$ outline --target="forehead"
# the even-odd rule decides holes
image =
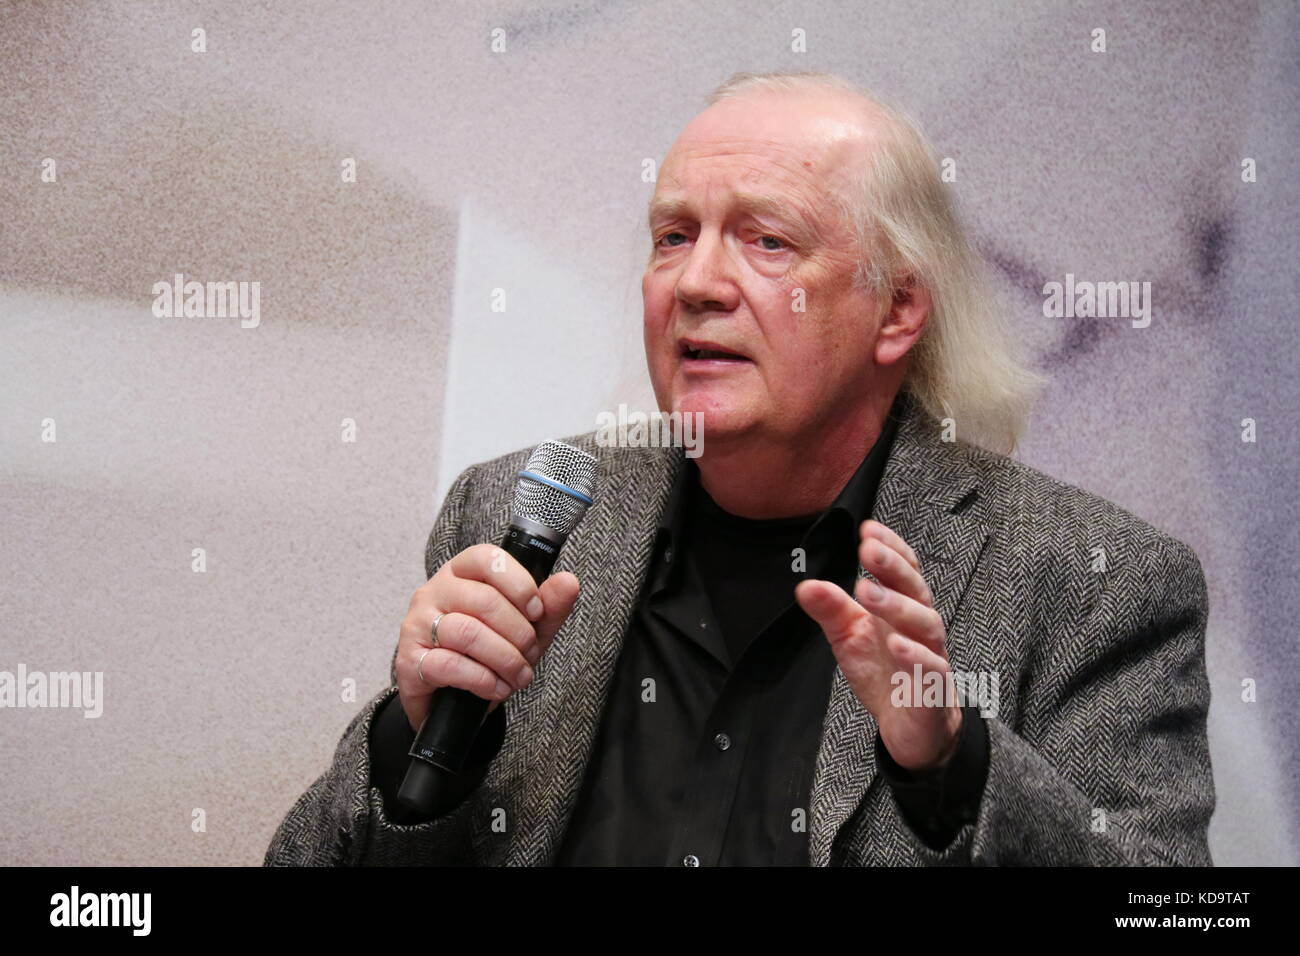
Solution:
[[[818,206],[829,190],[837,188],[856,151],[865,148],[870,125],[862,108],[830,95],[765,93],[724,100],[699,113],[684,129],[665,158],[658,179],[651,211],[670,202],[675,206],[701,192],[721,196],[755,192],[784,194]]]

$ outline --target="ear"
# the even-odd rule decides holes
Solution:
[[[875,359],[878,365],[889,366],[901,360],[913,346],[922,333],[932,308],[932,301],[928,290],[912,276],[907,276],[905,280],[896,286],[889,309],[882,319],[875,344]]]

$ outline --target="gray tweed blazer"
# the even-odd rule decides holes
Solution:
[[[837,669],[830,687],[808,810],[810,865],[1036,864],[1059,865],[1211,865],[1206,830],[1216,801],[1205,730],[1210,696],[1203,651],[1208,597],[1195,552],[1119,507],[1006,457],[942,439],[935,423],[916,410],[903,419],[879,487],[874,516],[914,546],[946,627],[949,657],[955,669],[998,674],[997,715],[989,718],[989,771],[978,814],[941,853],[928,848],[910,831],[874,761],[875,723]],[[566,439],[599,457],[598,498],[563,550],[556,569],[575,572],[583,587],[577,606],[540,662],[533,683],[506,699],[506,739],[480,787],[448,814],[419,826],[396,825],[385,817],[378,789],[370,786],[367,740],[373,713],[397,688],[383,690],[347,725],[331,765],[297,801],[274,833],[264,865],[546,865],[553,861],[578,796],[622,642],[651,556],[654,531],[683,455],[681,449],[600,448],[590,433]],[[502,540],[518,475],[530,448],[465,469],[448,493],[426,545],[427,573],[473,543]]]

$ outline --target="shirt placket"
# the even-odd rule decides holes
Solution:
[[[681,824],[676,830],[666,861],[667,866],[716,866],[721,858],[727,827],[735,802],[751,729],[752,713],[745,703],[748,698],[745,677],[732,666],[718,623],[712,611],[696,567],[689,558],[682,572],[689,577],[687,585],[690,592],[699,596],[697,620],[678,624],[698,625],[699,631],[688,636],[712,650],[718,661],[728,668],[727,676],[704,724],[693,753],[689,785],[684,798]]]
[[[721,859],[726,832],[738,791],[744,760],[751,734],[752,710],[743,704],[747,697],[744,676],[733,672],[729,677],[707,721],[694,753],[690,787],[687,791],[682,823],[677,831],[666,862],[670,866],[716,866]]]

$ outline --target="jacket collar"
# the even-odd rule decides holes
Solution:
[[[900,419],[905,415],[911,398],[901,391],[892,406],[876,441],[830,506],[811,523],[804,534],[800,545],[808,558],[808,570],[803,576],[840,581],[853,574],[859,525],[871,515],[885,464],[889,457]],[[651,570],[647,584],[651,594],[666,587],[680,562],[675,556],[680,553],[680,543],[684,541],[688,514],[693,496],[704,494],[695,462],[683,456],[681,461],[675,462],[673,483],[658,521],[655,554],[661,556]],[[852,540],[845,554],[844,540]]]

